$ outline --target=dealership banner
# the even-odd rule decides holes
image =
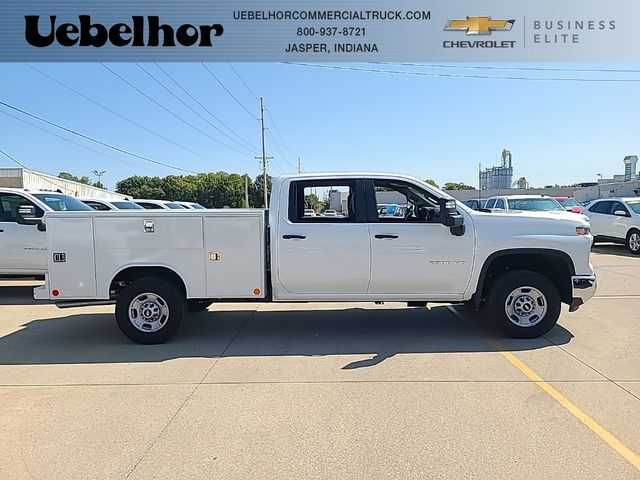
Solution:
[[[425,61],[640,62],[640,42],[636,36],[640,7],[639,0],[561,0],[509,1],[487,0],[408,1],[298,0],[285,1],[215,0],[131,1],[93,0],[3,0],[0,6],[0,61],[253,61],[328,62]]]

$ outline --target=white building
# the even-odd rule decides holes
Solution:
[[[89,198],[123,199],[127,196],[89,185],[22,168],[0,168],[0,187],[4,187],[21,188],[33,190],[59,190],[64,194],[76,197]]]

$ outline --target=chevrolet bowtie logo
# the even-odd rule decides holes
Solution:
[[[504,31],[510,30],[515,22],[515,20],[492,20],[491,17],[469,16],[464,20],[450,20],[444,30],[449,31],[456,31],[460,30],[465,31],[467,35],[490,35],[493,30]]]

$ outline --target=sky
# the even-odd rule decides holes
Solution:
[[[78,64],[0,64],[0,101],[120,150],[114,150],[45,123],[0,104],[0,148],[28,168],[56,175],[62,171],[93,178],[92,170],[106,171],[101,181],[112,189],[118,180],[133,175],[165,176],[217,170],[258,175],[260,150],[259,96],[264,98],[267,155],[274,157],[269,166],[269,174],[295,173],[299,156],[303,172],[347,171],[391,171],[435,180],[439,185],[451,181],[477,185],[479,163],[485,167],[499,164],[501,151],[506,148],[513,154],[514,178],[526,177],[531,186],[595,181],[599,173],[605,178],[624,173],[623,156],[640,153],[640,65],[588,64],[401,65],[395,64],[278,64],[214,63],[204,66],[198,63],[137,64],[108,64],[86,63]],[[589,81],[522,80],[467,77],[565,78]],[[0,153],[0,168],[17,166]],[[626,72],[578,71],[583,70],[631,70]]]

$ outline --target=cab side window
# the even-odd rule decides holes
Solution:
[[[34,205],[36,212],[36,216],[40,217],[44,214],[43,210],[22,196],[16,194],[0,193],[0,222],[17,222],[17,213],[20,205]]]
[[[487,202],[486,206],[485,204],[485,208],[489,209],[494,208],[494,207],[496,203],[496,199],[490,199]]]
[[[364,198],[360,198],[356,191],[357,180],[348,179],[336,180],[299,181],[293,182],[290,187],[289,220],[295,223],[339,223],[362,222],[366,213],[364,206]]]
[[[495,204],[495,208],[498,209],[505,209],[505,204],[504,199],[498,199]]]
[[[373,183],[379,222],[388,223],[403,222],[440,223],[440,209],[439,200],[416,186],[404,182],[392,180],[381,180],[375,179]]]

